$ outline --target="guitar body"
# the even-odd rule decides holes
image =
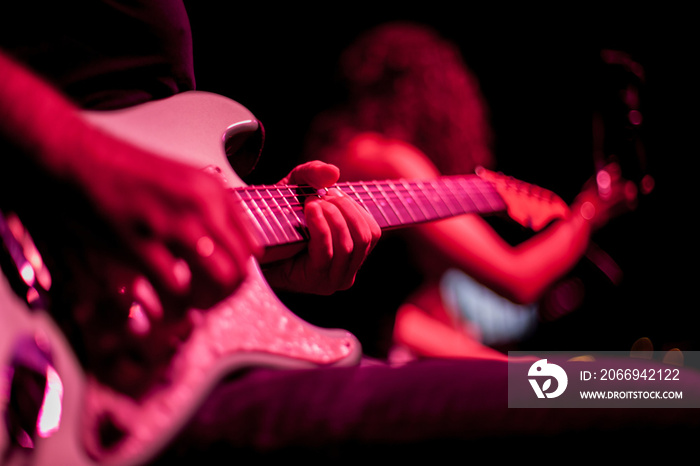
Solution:
[[[49,341],[50,368],[59,376],[62,389],[60,423],[57,430],[34,439],[33,448],[17,462],[23,464],[113,464],[118,465],[141,464],[150,460],[172,440],[221,378],[240,368],[260,365],[283,368],[300,368],[324,365],[354,365],[360,360],[361,348],[355,337],[347,331],[318,328],[297,317],[280,302],[266,283],[257,263],[251,259],[248,278],[233,295],[202,314],[191,335],[171,362],[172,384],[159,386],[137,401],[100,384],[83,371],[69,344],[45,312],[30,310],[10,289],[4,279],[0,285],[3,320],[0,326],[0,368],[11,375],[19,340]],[[240,104],[215,94],[193,91],[124,110],[108,112],[86,112],[85,116],[96,125],[117,136],[167,157],[201,168],[215,167],[232,188],[245,186],[227,159],[236,152],[248,150],[262,141],[262,128],[257,120]],[[104,447],[97,436],[100,419],[112,418],[125,434],[117,444],[109,448]],[[5,412],[11,377],[0,377],[0,411]],[[11,441],[3,427],[0,431],[0,456],[7,448]]]

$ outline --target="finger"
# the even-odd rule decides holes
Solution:
[[[354,246],[353,251],[360,256],[365,256],[375,247],[381,236],[381,229],[376,220],[369,212],[348,196],[341,191],[335,188],[331,188],[328,194],[324,199],[332,203],[337,206],[344,217],[350,233],[352,237]]]
[[[148,333],[151,328],[151,323],[162,319],[163,309],[157,294],[146,278],[138,273],[133,266],[122,262],[120,258],[109,255],[96,254],[90,256],[92,275],[99,278],[99,288],[93,299],[87,303],[90,314],[84,322],[92,329],[99,328],[113,335],[122,335],[128,328],[133,335],[142,336]]]
[[[619,180],[622,176],[622,172],[621,168],[619,164],[615,162],[613,162],[608,164],[602,169],[605,171],[615,180]]]
[[[632,181],[627,181],[624,185],[624,196],[629,205],[635,206],[638,199],[638,195],[639,191],[636,184]]]
[[[131,270],[118,286],[118,292],[121,298],[116,301],[116,309],[112,310],[119,316],[125,315],[128,329],[134,334],[140,336],[148,334],[151,329],[153,323],[162,320],[163,316],[163,307],[159,298],[155,290],[144,276],[135,276]]]
[[[208,236],[211,241],[201,238],[197,239],[197,251],[200,256],[207,257],[217,252],[219,247],[227,254],[233,268],[234,273],[240,274],[240,270],[246,270],[248,262],[251,256],[258,257],[262,254],[262,245],[257,232],[243,208],[229,193],[224,191],[218,203],[214,202],[209,203],[204,223],[207,232],[204,236]]]
[[[183,219],[174,232],[178,236],[168,241],[174,255],[180,257],[188,263],[192,273],[192,280],[208,282],[219,287],[224,287],[236,278],[236,274],[240,274],[239,265],[236,261],[234,255],[236,254],[213,228],[207,228],[199,222],[196,216]]]
[[[162,319],[164,313],[162,304],[155,289],[147,279],[143,276],[137,276],[132,285],[134,298],[136,301],[142,304],[143,308],[151,319],[158,320]]]
[[[179,236],[178,254],[186,260],[192,268],[193,280],[204,286],[205,290],[194,290],[202,293],[207,291],[216,294],[220,299],[234,291],[246,275],[249,260],[253,254],[259,254],[260,248],[245,220],[233,204],[220,204],[212,203],[211,209],[204,212],[202,216],[193,216],[183,219],[176,231]]]
[[[348,288],[354,283],[356,275],[368,255],[375,246],[381,235],[381,230],[373,217],[366,211],[349,198],[343,195],[336,197],[332,195],[330,202],[337,206],[342,215],[352,240],[352,249],[347,263],[341,271],[340,283],[342,288]],[[331,194],[335,191],[331,189]]]
[[[191,271],[186,262],[177,258],[165,244],[155,238],[148,240],[139,240],[133,243],[136,253],[146,269],[146,275],[151,279],[151,283],[158,289],[162,289],[165,293],[181,296],[185,294],[190,288],[191,276]]]
[[[304,213],[310,238],[308,245],[308,251],[310,266],[321,271],[325,271],[330,268],[334,253],[333,236],[324,211],[321,200],[313,199],[306,202],[304,209]]]
[[[261,248],[256,231],[251,223],[252,219],[246,214],[245,205],[237,198],[223,188],[205,196],[205,203],[201,206],[202,216],[202,223],[214,240],[222,244],[226,250],[233,252],[242,249],[244,255],[257,254]]]
[[[330,231],[332,246],[332,258],[328,272],[329,280],[333,287],[337,289],[344,289],[349,287],[353,283],[357,267],[359,267],[357,260],[359,251],[360,257],[364,259],[364,251],[360,252],[363,246],[356,247],[355,242],[346,218],[342,211],[335,203],[323,200],[320,204],[322,208],[324,218]]]
[[[254,223],[255,221],[244,209],[244,207],[238,204],[229,204],[227,211],[227,221],[224,232],[227,247],[231,250],[233,255],[239,262],[243,261],[247,262],[251,255],[257,258],[261,257],[263,253],[263,244]]]

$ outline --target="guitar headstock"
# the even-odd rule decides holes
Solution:
[[[569,215],[569,206],[557,195],[551,191],[529,183],[480,167],[476,169],[476,174],[493,185],[506,204],[509,217],[520,224],[535,231],[539,231],[556,219],[564,218]]]

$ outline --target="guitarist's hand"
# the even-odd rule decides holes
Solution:
[[[104,261],[93,270],[83,271],[89,276],[111,281],[108,263],[113,259],[119,259],[120,267],[143,273],[164,296],[177,295],[177,301],[203,308],[214,303],[223,294],[231,292],[244,276],[248,257],[259,250],[229,194],[211,175],[176,162],[162,158],[94,129],[86,123],[78,108],[38,76],[0,51],[0,113],[3,117],[0,126],[0,137],[20,150],[18,154],[6,157],[0,172],[0,193],[7,209],[16,211],[37,241],[50,250],[43,250],[48,259],[79,253],[104,255]],[[59,263],[51,273],[62,274],[64,270]],[[85,293],[79,284],[73,284],[78,295]],[[190,296],[189,290],[202,290],[196,295]],[[71,286],[70,279],[62,283]]]
[[[93,158],[91,163],[79,170],[79,180],[97,208],[126,247],[141,263],[149,279],[162,295],[174,297],[187,306],[205,309],[232,293],[245,276],[250,255],[258,255],[260,250],[245,217],[218,178],[203,171],[140,150],[115,140],[107,149],[108,153]]]
[[[206,308],[232,292],[245,276],[250,256],[260,251],[230,195],[211,174],[159,157],[90,127],[76,106],[44,80],[0,51],[0,144],[13,152],[4,155],[0,172],[0,198],[3,208],[16,213],[31,233],[51,273],[50,295],[59,320],[82,330],[83,355],[95,358],[97,368],[129,387],[139,372],[156,375],[148,363],[159,363],[190,328],[183,312],[190,307]],[[147,338],[140,338],[128,329],[129,314],[140,315],[130,304],[139,301],[148,321],[135,326],[140,331],[150,330]],[[109,360],[120,366],[112,372]],[[126,358],[116,357],[120,351]]]
[[[188,336],[192,326],[187,310],[193,308],[206,309],[232,293],[245,276],[251,256],[260,252],[238,207],[219,180],[206,172],[157,156],[99,132],[88,131],[83,149],[75,159],[65,159],[60,170],[44,170],[39,181],[52,195],[37,193],[28,196],[18,214],[28,228],[48,264],[53,279],[51,294],[55,312],[63,312],[63,330],[69,335],[78,330],[84,350],[84,361],[93,374],[111,386],[135,395],[148,386],[151,379],[160,377],[180,342]]]
[[[569,215],[569,208],[561,198],[551,191],[513,178],[508,176],[479,167],[476,171],[477,175],[493,184],[506,203],[509,216],[518,223],[535,231],[539,231],[556,219],[564,218]]]
[[[380,238],[382,232],[375,219],[348,196],[331,187],[323,196],[309,198],[306,202],[304,210],[310,237],[307,249],[294,257],[275,264],[266,269],[266,277],[271,287],[300,292],[327,295],[336,291],[349,288],[354,282],[356,274],[368,254]],[[309,185],[318,190],[329,187],[336,183],[339,177],[338,167],[320,162],[309,162],[295,168],[280,184]]]
[[[588,181],[572,205],[572,212],[578,213],[588,221],[593,232],[606,225],[612,218],[635,209],[638,201],[638,191],[635,183],[622,177],[620,168],[617,164],[611,163],[598,172],[594,178]]]

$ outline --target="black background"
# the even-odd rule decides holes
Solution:
[[[192,24],[198,89],[221,93],[247,106],[265,124],[267,139],[263,158],[250,182],[274,182],[288,172],[301,155],[304,134],[312,117],[335,101],[334,68],[339,52],[362,31],[387,20],[410,20],[428,24],[459,45],[467,62],[478,77],[491,109],[493,126],[496,133],[498,169],[510,175],[548,187],[570,202],[593,171],[591,124],[593,110],[610,102],[600,90],[612,85],[599,63],[602,49],[623,50],[644,67],[645,81],[640,91],[644,119],[641,129],[649,171],[657,181],[655,191],[643,198],[636,212],[618,219],[594,239],[620,266],[625,274],[621,286],[613,286],[584,260],[579,268],[588,290],[587,307],[544,327],[532,345],[544,350],[627,350],[638,337],[650,337],[659,350],[674,347],[695,351],[698,343],[696,237],[693,207],[695,172],[691,165],[697,155],[694,96],[697,92],[697,37],[687,22],[691,11],[609,7],[559,10],[510,9],[503,6],[479,7],[469,4],[434,2],[413,7],[326,2],[322,7],[218,4],[190,1],[186,3]]]

